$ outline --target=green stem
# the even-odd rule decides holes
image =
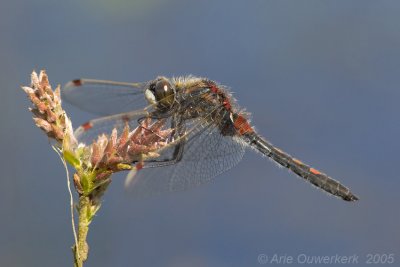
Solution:
[[[72,249],[74,254],[74,267],[83,267],[83,263],[85,262],[88,257],[89,247],[86,240],[88,232],[91,219],[91,211],[90,200],[89,196],[80,195],[79,199],[78,214],[79,214],[78,225],[78,248],[75,244]]]

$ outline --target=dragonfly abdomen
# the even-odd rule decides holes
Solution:
[[[347,201],[353,201],[358,200],[358,197],[351,193],[349,189],[335,180],[331,178],[327,175],[305,164],[299,160],[294,158],[288,154],[275,147],[267,141],[262,138],[254,133],[247,135],[247,137],[253,147],[264,155],[271,158],[274,161],[280,165],[290,170],[302,178],[306,180],[315,186],[327,192],[328,193],[341,198]]]

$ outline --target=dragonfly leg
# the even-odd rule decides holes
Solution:
[[[183,156],[184,146],[184,142],[182,141],[175,145],[174,151],[171,158],[160,160],[146,160],[143,165],[143,168],[148,168],[163,167],[172,165],[176,164],[181,161],[181,160]]]

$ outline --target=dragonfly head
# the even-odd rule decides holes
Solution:
[[[148,87],[145,91],[145,96],[148,102],[151,104],[155,105],[157,108],[162,109],[167,109],[171,108],[174,102],[175,96],[175,89],[171,83],[167,78],[163,77],[159,77],[149,83]]]

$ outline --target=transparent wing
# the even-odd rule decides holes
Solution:
[[[148,116],[156,111],[154,104],[146,105],[148,101],[142,102],[136,99],[143,97],[143,84],[119,83],[110,81],[92,80],[85,79],[87,80],[78,80],[70,82],[65,86],[65,97],[72,102],[72,99],[77,103],[82,102],[84,98],[90,98],[95,95],[97,100],[97,104],[100,100],[109,104],[113,101],[115,101],[115,106],[121,109],[123,105],[120,104],[120,101],[125,102],[131,99],[130,105],[128,107],[129,112],[123,112],[115,114],[114,112],[110,115],[94,119],[83,124],[75,131],[75,135],[78,139],[78,141],[86,144],[90,143],[101,134],[110,134],[115,127],[118,131],[122,130],[127,122],[131,129],[138,127],[138,120]],[[204,93],[203,92],[196,95],[192,95],[190,99],[184,104],[189,105],[194,102],[198,102]],[[131,111],[131,107],[134,106],[132,100],[136,100],[136,103],[143,103],[140,109]],[[167,121],[166,125],[171,125],[171,114],[163,114],[163,119]],[[92,105],[82,106],[86,109],[90,107],[99,111],[102,108],[89,101]],[[107,100],[100,97],[100,95],[104,96],[109,93],[111,97]],[[132,93],[133,87],[136,86],[135,90],[140,90]],[[129,94],[129,96],[121,97],[125,94]],[[76,96],[81,95],[81,100]],[[118,93],[118,97],[115,97],[115,93]],[[76,98],[71,98],[72,94]],[[95,92],[102,93],[100,94],[95,94]],[[114,88],[118,88],[114,91],[112,89]],[[116,111],[115,107],[112,111]]]
[[[61,90],[62,95],[62,99],[86,111],[100,115],[108,115],[121,113],[139,109],[147,105],[148,104],[144,97],[144,88],[147,83],[130,83],[89,79],[78,79],[67,83]]]
[[[150,164],[150,168],[146,168],[146,162],[143,169],[138,171],[128,186],[128,190],[135,196],[146,196],[164,192],[183,191],[206,183],[212,180],[213,178],[231,168],[240,162],[245,152],[246,144],[235,137],[222,135],[219,128],[212,124],[204,125],[197,121],[197,129],[189,133],[184,144],[182,158],[175,163],[165,166],[161,163]],[[162,156],[174,154],[174,146],[163,151]]]
[[[130,127],[130,129],[134,129],[139,125],[138,120],[142,118],[147,116],[149,113],[144,110],[134,111],[107,116],[94,119],[85,123],[75,130],[74,134],[80,143],[90,144],[101,134],[106,134],[111,135],[112,129],[116,128],[120,134],[127,123]]]

